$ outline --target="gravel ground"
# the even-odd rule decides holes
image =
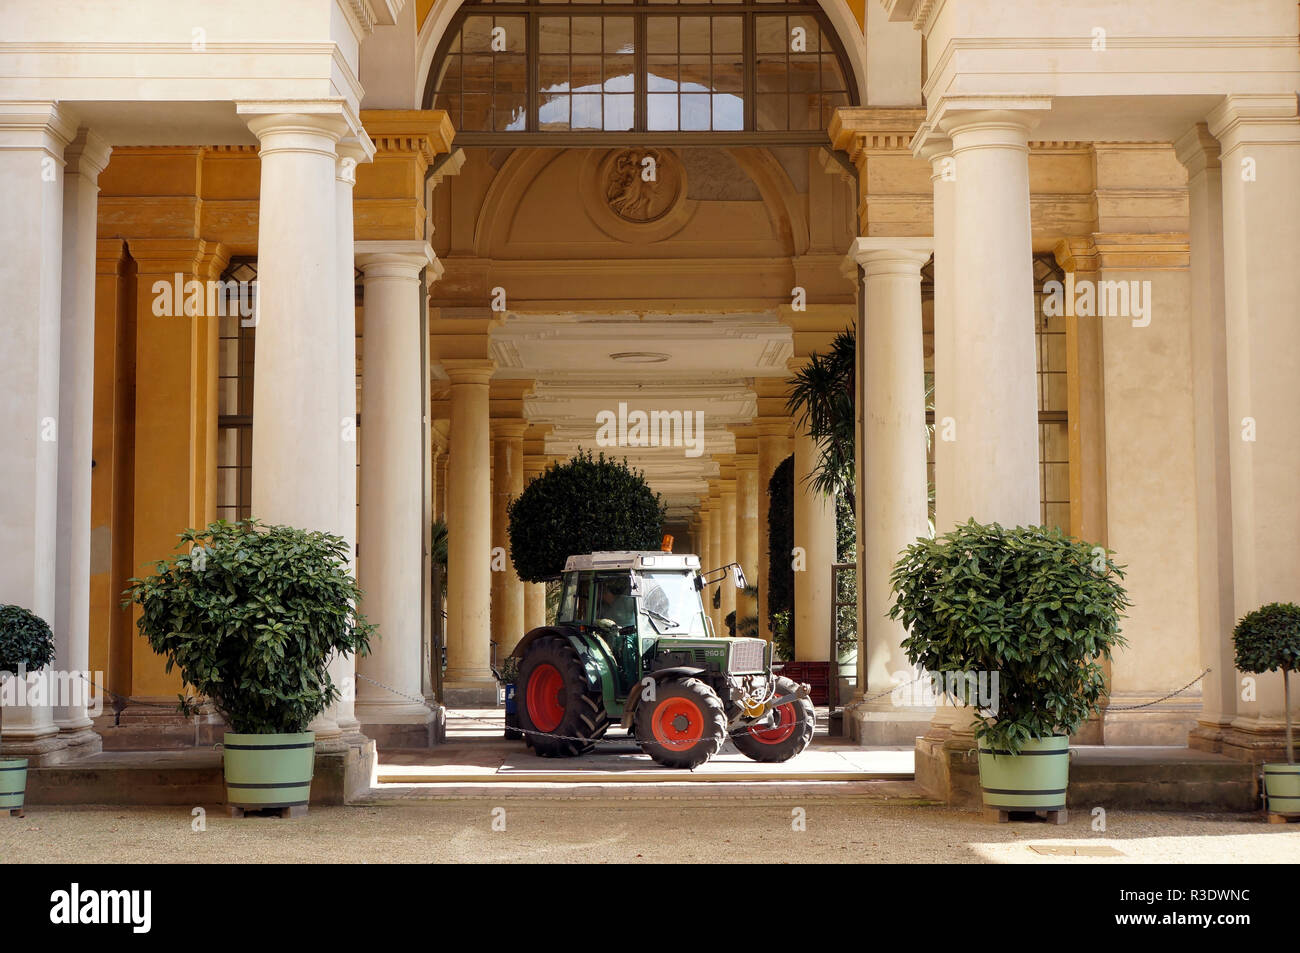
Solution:
[[[880,803],[863,800],[789,800],[633,803],[618,800],[512,801],[505,807],[483,797],[473,800],[399,803],[313,809],[305,819],[256,818],[232,820],[217,806],[206,811],[206,831],[194,832],[189,809],[136,807],[32,808],[26,818],[0,817],[0,863],[29,862],[133,863],[164,862],[226,863],[230,862],[351,863],[426,862],[698,862],[1139,863],[1300,863],[1300,825],[1267,825],[1259,817],[1111,812],[1105,833],[1092,831],[1092,817],[1078,812],[1061,827],[1037,823],[994,824],[979,815],[926,806]],[[1029,845],[1112,846],[1121,857],[1048,856],[1035,852]],[[796,808],[804,811],[806,831],[793,830]]]

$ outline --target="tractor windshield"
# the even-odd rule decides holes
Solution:
[[[691,575],[679,572],[645,572],[642,577],[641,611],[650,624],[643,623],[643,632],[648,630],[661,635],[686,636],[707,636],[700,598]]]

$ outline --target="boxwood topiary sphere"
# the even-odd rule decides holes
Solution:
[[[50,627],[43,619],[26,609],[16,605],[0,605],[0,672],[17,674],[20,665],[30,672],[43,668],[51,663],[54,657],[54,641]]]
[[[522,494],[508,505],[511,556],[517,575],[526,582],[540,582],[559,577],[569,556],[602,551],[659,549],[666,506],[640,473],[619,462],[581,451],[567,463],[553,465],[527,485]]]
[[[1280,670],[1294,670],[1300,662],[1300,606],[1290,603],[1270,603],[1248,613],[1237,624],[1234,630],[1235,664],[1239,671],[1257,674]]]

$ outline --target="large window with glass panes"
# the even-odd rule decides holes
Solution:
[[[476,0],[461,7],[436,56],[425,93],[425,108],[446,109],[462,143],[517,134],[608,133],[723,133],[810,140],[823,138],[835,107],[856,104],[856,89],[845,53],[818,4],[762,0],[677,3],[672,0],[613,0],[578,2]]]

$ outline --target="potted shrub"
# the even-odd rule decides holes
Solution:
[[[1271,603],[1249,613],[1238,622],[1234,630],[1235,665],[1241,672],[1259,674],[1280,670],[1283,678],[1286,734],[1286,763],[1267,763],[1263,765],[1264,781],[1268,810],[1271,814],[1286,816],[1300,815],[1300,767],[1295,761],[1292,730],[1289,673],[1300,661],[1300,606],[1289,603]]]
[[[54,655],[54,641],[49,625],[42,619],[26,609],[15,605],[0,605],[0,677],[6,674],[16,677],[27,672],[40,670],[52,662]],[[26,758],[5,758],[0,754],[0,811],[21,817],[23,812],[28,762]],[[0,706],[0,724],[3,712]]]
[[[314,734],[307,726],[339,696],[326,668],[335,653],[367,654],[372,628],[355,609],[361,593],[347,570],[348,545],[341,537],[249,520],[236,523],[217,521],[201,531],[187,530],[181,535],[182,553],[156,564],[156,574],[146,579],[132,579],[125,606],[134,601],[142,610],[137,626],[154,651],[165,656],[168,673],[175,667],[198,696],[206,696],[229,725],[222,752],[231,811],[280,809],[290,817],[306,811],[314,762]],[[181,695],[181,710],[192,714],[197,700]]]
[[[931,673],[956,673],[971,679],[984,674],[990,694],[958,691],[956,701],[974,701],[981,782],[985,807],[999,811],[1054,811],[1063,821],[1068,779],[1068,738],[1094,711],[1106,688],[1100,660],[1124,643],[1119,631],[1121,614],[1129,604],[1121,583],[1124,574],[1103,549],[1044,528],[983,525],[971,521],[936,539],[920,539],[905,550],[891,575],[895,598],[889,614],[910,630],[902,645],[910,661]]]

